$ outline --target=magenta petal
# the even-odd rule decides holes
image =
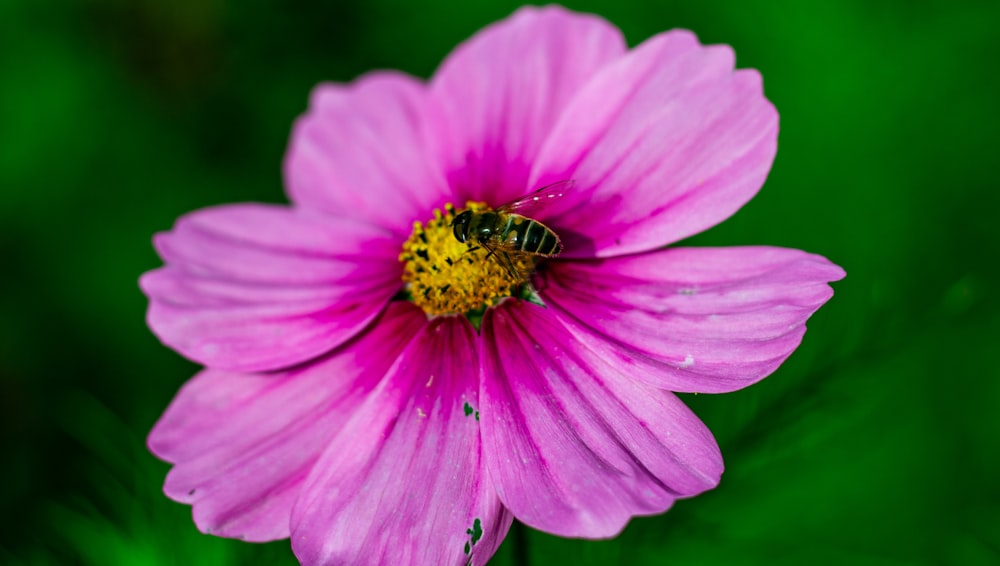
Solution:
[[[274,540],[289,536],[290,511],[313,464],[362,399],[378,382],[401,351],[427,320],[422,312],[408,304],[393,303],[373,330],[325,359],[289,371],[265,375],[252,375],[206,370],[186,384],[154,428],[147,443],[158,457],[175,464],[166,480],[165,493],[176,500],[193,505],[194,520],[202,532],[254,541]]]
[[[487,312],[483,322],[482,433],[488,468],[502,501],[521,522],[560,536],[607,537],[618,533],[632,516],[664,512],[676,498],[692,496],[715,486],[723,470],[721,455],[709,430],[675,395],[630,379],[630,368],[602,356],[600,352],[561,325],[551,311],[527,302],[510,300]]]
[[[403,240],[409,234],[415,219],[425,219],[433,208],[442,204],[449,190],[438,167],[432,167],[426,153],[422,133],[426,102],[426,87],[417,80],[400,73],[379,72],[370,74],[349,85],[322,84],[313,91],[309,109],[295,124],[284,164],[287,190],[292,201],[303,207],[327,211],[337,215],[349,215],[385,228]]]
[[[737,247],[729,248],[674,248],[647,254],[590,262],[554,263],[543,285],[543,298],[580,339],[589,342],[603,356],[629,366],[630,375],[649,384],[673,391],[718,393],[736,390],[758,381],[773,372],[799,344],[805,331],[805,321],[834,294],[827,282],[842,279],[845,271],[822,257],[793,249],[766,247]]]
[[[432,127],[428,142],[460,198],[486,201],[495,206],[527,193],[528,173],[545,138],[570,99],[595,72],[625,52],[624,40],[616,28],[599,17],[573,13],[556,6],[542,8],[528,7],[520,9],[508,19],[489,26],[455,49],[432,79],[430,112]]]
[[[374,318],[400,286],[400,265],[396,259],[399,243],[380,229],[343,218],[310,216],[284,207],[246,204],[204,209],[180,218],[172,231],[156,235],[155,244],[167,266],[143,275],[139,284],[151,300],[147,320],[155,335],[182,354],[211,368],[238,371],[263,371],[277,369],[307,360],[330,350],[354,335]]]
[[[532,186],[567,179],[576,179],[576,188],[553,214],[552,227],[564,235],[565,257],[611,256],[658,248],[722,222],[754,196],[765,180],[775,155],[778,126],[777,112],[763,95],[760,75],[754,70],[733,71],[734,53],[726,46],[701,46],[691,32],[675,31],[655,36],[603,70],[571,102],[545,144],[532,171]]]
[[[410,345],[366,403],[359,408],[316,465],[293,512],[292,547],[302,564],[484,564],[505,536],[512,519],[498,499],[484,468],[478,417],[475,332],[463,317],[435,318]]]

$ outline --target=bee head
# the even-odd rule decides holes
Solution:
[[[453,233],[456,239],[460,242],[465,243],[468,238],[469,227],[472,217],[472,212],[469,210],[465,210],[457,215],[452,222]]]

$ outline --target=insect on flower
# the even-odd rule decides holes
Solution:
[[[545,186],[530,194],[494,209],[479,211],[467,209],[457,214],[452,223],[453,233],[458,241],[464,243],[474,242],[488,251],[486,259],[495,258],[507,271],[514,280],[526,280],[529,274],[518,268],[517,258],[537,259],[555,257],[562,251],[563,245],[558,235],[550,228],[529,216],[541,211],[573,187],[573,180],[566,180]]]

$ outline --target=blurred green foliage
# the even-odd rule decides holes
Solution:
[[[632,45],[673,26],[693,29],[704,42],[733,44],[741,67],[759,68],[782,120],[779,156],[762,194],[729,221],[690,240],[693,245],[774,244],[825,254],[849,271],[832,301],[812,319],[803,347],[774,375],[755,387],[729,395],[685,398],[716,433],[728,466],[720,487],[659,517],[635,519],[619,538],[595,543],[526,532],[527,553],[535,564],[975,564],[1000,562],[1000,382],[992,349],[1000,337],[997,213],[1000,197],[994,170],[1000,150],[998,3],[866,2],[602,2],[580,0],[569,7],[600,13],[622,28]],[[168,467],[145,451],[144,436],[182,382],[198,369],[155,341],[143,322],[145,302],[135,283],[139,274],[158,265],[149,237],[192,208],[233,201],[284,202],[279,166],[290,126],[319,80],[347,81],[373,68],[396,68],[427,78],[452,47],[485,24],[509,14],[517,5],[494,0],[473,3],[451,0],[343,2],[193,0],[54,2],[0,2],[0,237],[4,275],[0,280],[0,418],[4,479],[0,486],[0,564],[295,564],[286,541],[257,546],[199,534],[187,508],[167,500],[159,490]],[[494,562],[514,563],[509,541]]]

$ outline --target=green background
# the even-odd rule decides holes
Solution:
[[[1000,562],[1000,378],[995,355],[1000,328],[997,214],[1000,111],[1000,3],[854,2],[569,3],[572,8],[600,13],[623,29],[631,45],[672,27],[692,28],[704,42],[734,45],[740,66],[761,69],[767,94],[781,112],[780,149],[771,176],[759,196],[728,222],[690,240],[693,245],[769,244],[800,248],[825,255],[848,270],[830,303],[812,318],[803,345],[782,368],[764,382],[734,394],[686,398],[717,435],[728,465],[720,487],[659,517],[636,519],[613,541],[564,540],[529,531],[524,538],[533,563],[612,564],[972,564]],[[144,435],[195,366],[159,344],[144,325],[145,301],[136,285],[139,274],[158,265],[149,237],[189,210],[234,201],[284,202],[279,166],[291,123],[304,109],[311,86],[322,80],[347,81],[374,68],[396,68],[427,78],[451,48],[485,24],[510,14],[516,4],[498,1],[338,2],[197,0],[150,2],[99,0],[84,3],[7,0],[0,4],[0,426],[3,480],[0,484],[0,564],[294,564],[287,541],[257,546],[198,534],[186,507],[169,501],[159,491],[168,466],[146,453]],[[493,563],[513,564],[510,538]]]

